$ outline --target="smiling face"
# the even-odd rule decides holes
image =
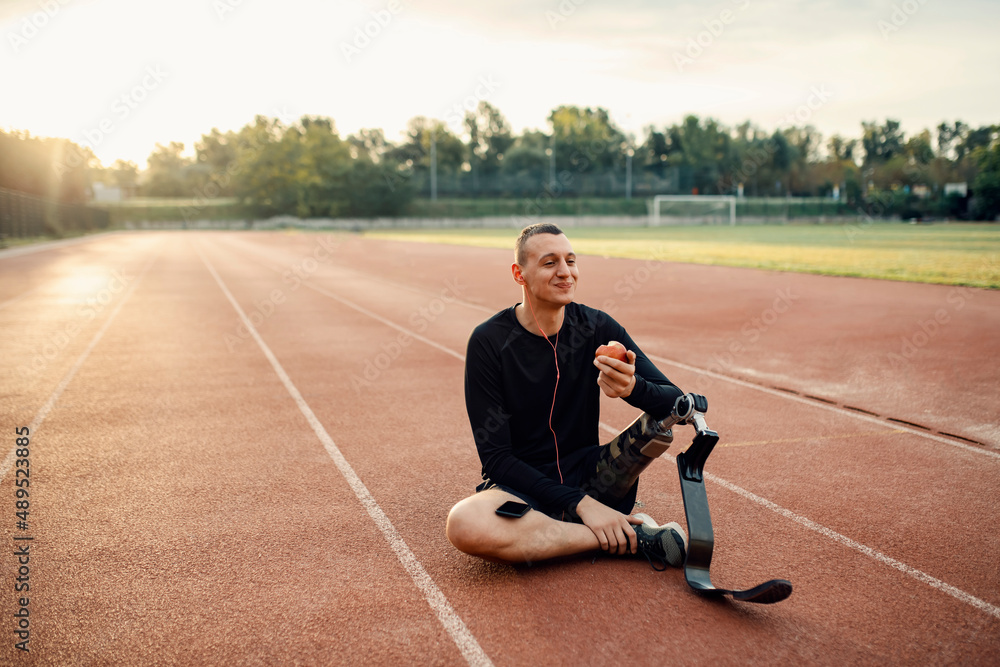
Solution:
[[[568,239],[564,234],[539,233],[525,240],[524,249],[525,261],[522,265],[515,264],[515,280],[519,271],[533,304],[554,307],[564,306],[573,301],[579,276],[576,260],[576,256]]]

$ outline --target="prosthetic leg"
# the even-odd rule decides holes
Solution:
[[[771,580],[746,590],[731,590],[714,587],[710,579],[709,570],[714,547],[714,536],[703,476],[703,467],[719,438],[718,434],[707,427],[704,417],[707,407],[707,401],[703,395],[689,394],[678,399],[670,416],[660,424],[669,427],[678,424],[692,424],[697,433],[691,445],[676,456],[689,535],[689,544],[684,567],[686,581],[698,593],[710,596],[729,595],[735,600],[765,604],[776,603],[789,597],[792,592],[792,583],[783,579]]]
[[[667,450],[673,440],[672,430],[665,428],[647,413],[643,413],[635,421],[608,444],[597,463],[595,473],[582,487],[582,491],[609,506],[614,507],[625,497],[640,475],[653,461]]]
[[[714,548],[714,536],[703,476],[703,467],[719,438],[718,434],[708,428],[704,418],[707,407],[706,397],[695,394],[688,394],[678,398],[671,414],[658,422],[645,412],[610,443],[599,460],[594,475],[582,486],[583,491],[610,506],[615,506],[631,488],[640,475],[653,460],[665,452],[673,440],[672,426],[690,424],[695,427],[696,434],[691,446],[676,456],[688,528],[689,542],[684,568],[686,581],[696,592],[708,596],[730,595],[735,600],[765,604],[778,602],[787,598],[792,592],[791,582],[781,579],[771,580],[747,590],[732,590],[717,588],[710,582],[709,569]]]

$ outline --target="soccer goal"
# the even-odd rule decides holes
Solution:
[[[650,213],[650,226],[659,226],[663,224],[701,222],[711,224],[724,223],[727,219],[730,225],[736,225],[736,197],[731,195],[658,195],[653,198],[652,209]]]

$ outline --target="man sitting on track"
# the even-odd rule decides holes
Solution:
[[[658,420],[668,415],[682,393],[643,354],[622,326],[604,312],[573,302],[579,274],[570,241],[556,225],[536,224],[523,229],[516,242],[512,276],[522,287],[522,302],[498,313],[475,329],[468,343],[465,382],[466,403],[485,481],[476,488],[477,493],[455,504],[447,518],[447,538],[460,550],[489,560],[528,562],[598,550],[618,555],[641,553],[651,560],[678,567],[683,564],[687,537],[677,523],[659,526],[645,514],[633,515],[639,473],[653,459],[620,455],[629,449],[624,434],[601,446],[598,433],[600,393],[623,400]],[[595,472],[612,468],[625,473],[624,496],[609,496]],[[628,362],[595,354],[596,348],[613,339],[626,345]],[[500,505],[509,500],[526,502],[532,509],[519,519],[496,515]]]

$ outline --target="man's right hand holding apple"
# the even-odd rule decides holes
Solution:
[[[608,345],[603,345],[598,348],[595,354],[594,364],[600,371],[598,378],[598,383],[605,395],[611,398],[624,398],[630,395],[635,385],[635,353],[625,349],[623,345],[615,341],[611,341]]]

